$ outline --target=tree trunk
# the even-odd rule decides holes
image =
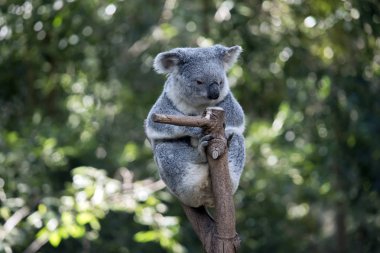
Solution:
[[[228,164],[228,157],[227,142],[224,129],[225,121],[225,114],[223,109],[218,107],[211,107],[206,109],[202,117],[190,116],[154,115],[152,119],[156,122],[184,126],[202,127],[206,135],[210,135],[213,137],[209,143],[206,151],[210,170],[211,181],[215,204],[215,221],[210,217],[204,207],[194,208],[182,204],[185,212],[192,225],[195,232],[201,241],[206,252],[209,253],[236,253],[240,244],[240,240],[236,232],[235,223],[235,212],[230,178]]]

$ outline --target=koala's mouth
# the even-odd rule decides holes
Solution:
[[[209,94],[207,98],[211,100],[217,100],[219,98],[219,94],[210,94],[210,96]]]

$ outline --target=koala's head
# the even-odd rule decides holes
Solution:
[[[168,74],[172,80],[170,89],[175,89],[176,95],[189,103],[197,106],[204,105],[208,105],[216,101],[223,99],[227,94],[229,90],[226,72],[236,61],[242,50],[240,46],[227,47],[219,45],[205,48],[178,48],[158,54],[154,61],[154,68],[159,73]]]

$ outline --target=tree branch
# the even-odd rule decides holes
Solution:
[[[30,211],[29,207],[25,206],[15,212],[10,218],[6,220],[5,224],[3,226],[3,231],[0,230],[0,240],[3,240],[7,235],[10,232],[16,227],[19,222],[27,216],[29,215]]]

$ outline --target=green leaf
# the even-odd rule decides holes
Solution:
[[[156,241],[159,237],[159,233],[156,231],[141,231],[137,233],[136,233],[134,237],[134,238],[137,242],[144,243],[152,241]]]
[[[18,140],[19,138],[17,132],[9,132],[6,137],[7,137],[7,140],[10,145],[14,145]]]
[[[67,229],[67,227],[61,227],[58,229],[59,235],[60,235],[62,239],[67,239],[69,237],[69,233]]]
[[[90,221],[90,225],[92,229],[96,230],[100,230],[101,226],[99,222],[95,217],[94,219]]]
[[[324,99],[328,97],[330,93],[331,85],[331,81],[329,77],[328,76],[324,76],[321,80],[320,83],[320,87],[318,91],[318,96],[320,99]]]
[[[83,226],[73,225],[71,226],[69,226],[68,231],[70,235],[74,238],[79,238],[84,236],[85,232],[85,228]]]
[[[129,142],[125,145],[122,156],[121,157],[121,162],[131,162],[135,160],[136,160],[138,153],[138,149],[137,145],[133,142]]]
[[[73,220],[73,215],[71,213],[67,212],[63,212],[61,216],[62,223],[65,225],[69,225],[72,224]]]
[[[91,222],[92,220],[96,219],[94,215],[92,213],[86,212],[82,212],[84,213],[79,213],[76,217],[76,221],[79,223],[77,224],[84,225]]]
[[[36,238],[45,238],[47,237],[49,233],[46,227],[43,227],[41,230],[40,229],[36,235]]]
[[[61,237],[59,233],[57,232],[59,231],[54,231],[56,232],[51,233],[49,237],[49,241],[50,243],[53,247],[57,247],[60,243],[61,241]]]
[[[62,17],[60,16],[56,16],[53,21],[53,26],[56,28],[60,27],[62,23]]]
[[[38,212],[42,215],[46,214],[47,210],[47,209],[46,205],[42,204],[39,204],[38,207]]]

